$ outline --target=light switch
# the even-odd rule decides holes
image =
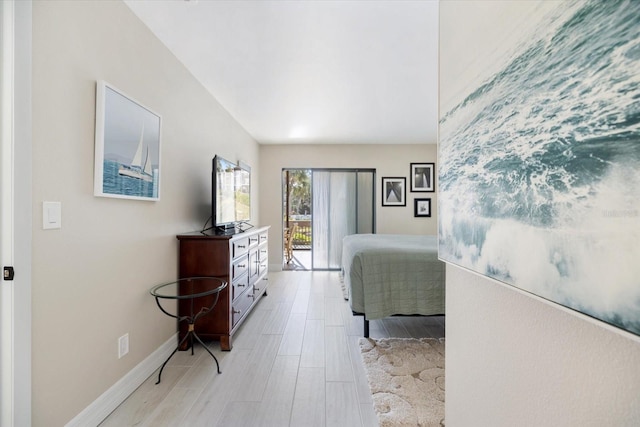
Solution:
[[[61,228],[61,202],[46,202],[46,200],[43,204],[43,229],[57,229]]]

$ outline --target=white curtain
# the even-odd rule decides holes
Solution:
[[[328,261],[329,223],[330,183],[330,173],[313,171],[312,176],[312,266],[314,269],[321,268],[328,268]]]
[[[353,171],[314,171],[312,175],[313,213],[312,227],[313,231],[313,258],[312,263],[314,269],[337,269],[341,268],[342,246],[342,240],[344,236],[361,232],[373,232],[373,173],[369,172],[364,174]],[[362,179],[360,175],[368,175]]]
[[[357,174],[357,234],[375,233],[375,228],[374,226],[375,222],[374,173],[372,172],[365,172],[359,171]]]

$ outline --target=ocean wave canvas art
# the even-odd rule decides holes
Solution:
[[[441,18],[439,153],[439,252],[441,258],[603,321],[640,336],[640,1],[592,1],[562,2],[493,2],[494,32],[501,24],[505,30],[479,53],[469,31],[468,46],[460,37],[460,16],[471,3],[480,8],[484,2],[461,2],[459,14],[450,22]],[[474,28],[474,20],[485,19],[480,12],[467,11],[468,28]]]

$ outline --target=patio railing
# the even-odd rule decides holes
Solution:
[[[294,250],[310,250],[312,244],[311,221],[307,220],[299,220],[293,221],[293,220],[289,222],[291,226],[295,223],[299,224],[298,225],[295,233],[294,233],[292,245]]]

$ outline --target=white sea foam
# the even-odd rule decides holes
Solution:
[[[616,319],[640,329],[640,216],[640,171],[630,166],[616,165],[599,184],[596,196],[585,200],[583,206],[566,207],[567,212],[560,214],[567,221],[554,227],[537,227],[509,219],[495,219],[464,217],[447,212],[452,207],[444,197],[441,215],[440,239],[449,242],[450,253],[441,255],[446,259],[456,258],[456,262],[474,270],[490,275],[547,299],[555,301],[603,319]],[[455,227],[461,222],[474,223],[487,230],[480,245],[465,241]]]
[[[473,91],[440,121],[439,214],[440,251],[442,257],[544,297],[640,333],[640,157],[640,72],[640,2],[577,2],[564,9],[525,44],[527,48],[510,57],[505,66]]]

